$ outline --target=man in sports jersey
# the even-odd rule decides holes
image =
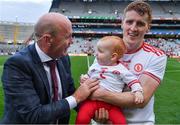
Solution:
[[[134,104],[134,94],[131,92],[126,92],[120,93],[116,92],[112,92],[101,89],[96,90],[93,94],[91,98],[97,100],[104,101],[116,105],[120,107],[124,107],[124,112],[126,116],[127,123],[140,124],[155,124],[155,116],[153,108],[154,104],[154,94],[160,83],[163,78],[165,70],[167,58],[165,54],[160,50],[144,42],[144,35],[149,31],[152,18],[152,14],[150,6],[146,3],[141,1],[136,1],[131,3],[125,8],[122,22],[123,36],[123,41],[124,41],[128,51],[123,57],[121,61],[123,61],[128,69],[134,74],[138,77],[143,89],[144,95],[144,102],[140,104]],[[102,108],[96,111],[95,115],[95,119],[101,123],[106,122],[109,117],[108,111]]]

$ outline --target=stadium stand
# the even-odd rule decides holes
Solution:
[[[34,24],[27,23],[13,22],[0,21],[0,55],[11,55],[23,48],[25,45],[24,41],[28,38],[31,33],[32,35]]]
[[[78,53],[76,54],[85,53],[89,53],[94,54],[95,50],[95,46],[97,41],[99,37],[106,35],[115,35],[122,36],[121,23],[121,19],[124,8],[128,5],[130,1],[124,0],[61,0],[54,9],[52,5],[49,11],[54,12],[58,12],[66,15],[71,20],[73,24],[74,36],[74,44],[69,48],[69,53]],[[180,6],[180,1],[162,0],[148,0],[149,4],[152,6],[153,14],[153,19],[151,31],[146,35],[146,39],[151,39],[149,43],[158,47],[164,51],[170,56],[179,56],[179,43],[177,42],[180,37],[180,14],[178,10]],[[84,45],[88,42],[88,47]],[[90,42],[89,40],[90,37]]]
[[[84,53],[88,54],[95,55],[96,49],[95,50],[97,42],[99,38],[97,37],[74,37],[73,39],[73,43],[68,50],[69,53],[78,54],[84,54]],[[147,42],[152,45],[158,48],[159,48],[165,52],[168,56],[169,57],[180,57],[180,40],[178,39],[164,39],[160,38],[158,39],[152,38],[148,38],[144,40],[146,41],[144,42]]]
[[[59,12],[64,14],[68,16],[81,16],[79,17],[86,16],[93,16],[116,17],[122,17],[122,15],[124,8],[132,1],[130,0],[58,0],[54,0],[50,9],[51,12]],[[153,12],[154,17],[159,18],[173,18],[177,17],[177,19],[180,15],[180,13],[178,10],[180,3],[179,1],[165,0],[164,1],[162,0],[157,1],[149,0],[149,4],[152,6]]]
[[[80,53],[94,54],[96,50],[95,49],[96,44],[99,38],[99,37],[107,35],[115,35],[122,36],[121,23],[121,19],[123,10],[131,0],[53,0],[49,12],[57,12],[61,13],[65,15],[72,21],[73,27],[73,39],[74,43],[73,43],[68,51],[71,53],[82,54]],[[145,38],[149,40],[150,38],[150,44],[160,48],[166,52],[168,56],[172,57],[176,56],[180,56],[179,50],[180,52],[180,10],[179,12],[180,5],[180,1],[164,0],[148,0],[149,4],[152,6],[153,12],[153,16],[152,27],[149,33],[147,33]],[[34,42],[33,37],[33,30],[34,24],[17,22],[10,22],[0,21],[0,54],[3,55],[12,54],[25,46],[25,44],[29,44]]]

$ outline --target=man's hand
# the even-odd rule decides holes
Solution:
[[[101,108],[95,111],[95,113],[94,120],[99,123],[104,124],[111,124],[111,121],[109,121],[109,114],[107,110],[103,108]]]
[[[81,74],[80,79],[80,84],[83,84],[89,77],[87,74],[83,75],[85,74]]]
[[[99,81],[96,79],[87,79],[84,83],[80,85],[78,89],[76,90],[72,96],[74,96],[76,100],[77,103],[79,103],[83,101],[94,91],[99,88]]]

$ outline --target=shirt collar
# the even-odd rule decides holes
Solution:
[[[41,62],[46,62],[52,60],[53,60],[53,59],[43,52],[39,47],[36,41],[35,46],[35,47],[40,58]]]

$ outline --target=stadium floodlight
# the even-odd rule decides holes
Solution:
[[[90,8],[88,11],[88,14],[92,14],[92,10]]]

